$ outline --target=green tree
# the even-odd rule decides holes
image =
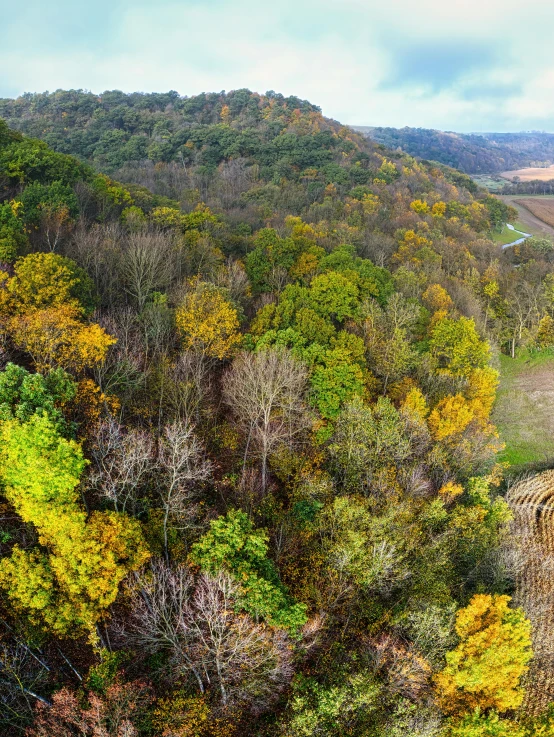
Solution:
[[[315,311],[323,317],[341,322],[348,318],[353,318],[356,313],[359,301],[359,290],[354,282],[339,272],[328,272],[314,277],[310,286],[310,301]]]
[[[359,364],[354,361],[350,352],[340,348],[321,352],[319,359],[314,366],[311,378],[311,384],[312,392],[310,400],[324,419],[334,420],[338,416],[342,406],[356,396],[362,396],[365,392],[364,374]]]
[[[297,678],[293,685],[293,692],[290,699],[285,723],[280,733],[285,737],[318,737],[322,735],[329,737],[353,737],[360,734],[367,734],[366,729],[370,729],[372,734],[380,734],[374,731],[380,714],[380,700],[383,696],[380,686],[369,671],[355,674],[345,674],[335,682],[326,684],[320,683],[314,678]]]
[[[18,214],[21,208],[14,202],[10,203],[6,202],[0,205],[0,262],[10,263],[14,261],[17,256],[21,254],[28,242],[23,223]]]
[[[292,237],[281,238],[273,228],[264,228],[257,233],[254,243],[254,250],[248,254],[245,265],[254,293],[269,292],[275,290],[279,283],[294,264],[300,253],[301,249]]]
[[[76,397],[77,385],[70,375],[61,369],[55,369],[44,375],[31,373],[24,368],[9,362],[4,370],[0,374],[0,421],[15,419],[25,422],[29,420],[33,414],[47,414],[60,432],[67,432],[68,428],[63,416],[63,407]]]
[[[467,378],[474,368],[483,368],[487,365],[490,355],[490,348],[487,342],[480,338],[473,319],[462,317],[458,319],[445,318],[438,321],[432,329],[429,346],[432,355],[437,362],[441,370],[453,376]]]
[[[227,514],[211,522],[209,531],[192,547],[190,557],[192,562],[198,565],[206,572],[214,575],[223,570],[228,572],[241,586],[240,606],[255,619],[261,618],[266,620],[269,624],[286,628],[292,633],[296,633],[306,622],[306,606],[292,601],[279,580],[277,569],[268,557],[268,534],[263,530],[256,530],[248,516],[240,510],[231,510]]]
[[[523,726],[512,720],[501,718],[496,712],[483,713],[479,710],[476,711],[463,717],[462,719],[456,719],[450,720],[440,733],[441,737],[526,737],[527,733]]]
[[[406,434],[403,419],[389,399],[381,397],[373,407],[363,402],[358,396],[345,405],[338,418],[329,448],[329,454],[332,466],[343,488],[353,493],[369,493],[373,477],[376,472],[389,466],[399,466],[404,463],[411,453],[410,444]]]

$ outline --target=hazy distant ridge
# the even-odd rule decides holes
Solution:
[[[531,166],[550,165],[554,160],[554,134],[539,132],[466,134],[428,129],[406,127],[401,129],[386,127],[352,126],[358,131],[377,142],[391,149],[399,149],[411,155],[439,162],[461,170],[469,174],[494,173]]]

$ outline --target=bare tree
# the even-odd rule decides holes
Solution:
[[[180,354],[175,362],[165,368],[167,375],[163,380],[165,389],[164,394],[164,402],[171,415],[181,421],[198,423],[206,400],[206,396],[210,391],[210,362],[204,354],[188,351]]]
[[[127,241],[122,257],[121,272],[126,291],[135,301],[139,310],[142,310],[149,296],[153,291],[166,289],[170,282],[173,270],[174,257],[175,253],[171,237],[161,232],[151,232],[143,231],[130,234]]]
[[[154,466],[156,451],[154,440],[149,433],[136,429],[127,432],[112,418],[111,418],[101,423],[91,446],[92,469],[89,478],[89,485],[113,504],[116,511],[136,513],[140,495],[146,481]]]
[[[214,278],[214,282],[220,287],[226,290],[233,301],[244,306],[246,305],[250,296],[250,284],[247,273],[240,261],[229,258],[224,265],[221,266]]]
[[[121,245],[125,236],[120,224],[116,222],[91,225],[83,218],[79,223],[70,240],[64,250],[65,254],[74,259],[80,266],[84,268],[93,280],[100,296],[102,305],[106,307],[110,307],[123,301],[118,268],[121,258]]]
[[[34,706],[37,700],[46,704],[46,699],[38,693],[47,685],[48,677],[47,668],[32,652],[27,646],[13,642],[1,641],[0,646],[0,727],[22,729],[22,725],[29,720]]]
[[[124,683],[116,682],[108,686],[102,695],[89,691],[87,695],[88,704],[83,704],[82,695],[63,687],[53,695],[51,706],[40,703],[36,707],[34,726],[25,732],[30,737],[116,737],[138,737],[139,731],[135,725],[143,720],[146,711],[153,700],[152,689],[145,683],[138,681]]]
[[[88,481],[89,486],[112,503],[116,511],[137,513],[141,497],[145,496],[149,488],[155,488],[160,499],[163,512],[163,536],[165,553],[168,557],[168,530],[170,519],[175,518],[191,522],[194,516],[194,507],[191,502],[194,495],[194,485],[205,481],[211,474],[212,464],[205,456],[204,448],[194,433],[194,428],[190,423],[177,421],[165,427],[162,434],[157,440],[148,432],[137,429],[126,430],[112,418],[101,423],[91,446],[92,468]]]
[[[214,681],[219,688],[224,706],[235,701],[246,702],[255,697],[259,709],[264,699],[270,698],[291,679],[292,673],[289,651],[284,631],[273,630],[263,625],[256,625],[248,615],[235,613],[238,587],[227,574],[221,573],[215,578],[203,575],[195,591],[189,626],[196,643],[196,651],[209,680]]]
[[[165,427],[163,434],[159,439],[157,464],[161,472],[159,477],[158,490],[164,514],[163,521],[164,554],[168,557],[168,525],[170,518],[191,519],[191,500],[194,492],[193,486],[208,479],[212,470],[212,464],[205,456],[204,448],[194,433],[194,429],[191,424],[177,421],[170,425]]]
[[[280,445],[284,444],[292,447],[296,439],[309,426],[309,419],[304,399],[307,381],[307,373],[306,368],[285,351],[268,350],[257,353],[243,353],[236,359],[224,378],[222,395],[246,433],[245,462],[252,444],[261,461],[262,471],[262,486],[265,492],[267,482],[267,465],[270,454]]]
[[[193,575],[186,566],[180,565],[172,568],[160,559],[152,560],[149,566],[136,575],[136,584],[131,593],[131,619],[128,627],[124,626],[121,633],[123,637],[136,643],[148,654],[165,652],[169,655],[168,666],[175,677],[188,673],[193,675],[201,692],[205,691],[202,669],[191,648],[192,642],[188,628],[185,623],[195,583]]]
[[[105,393],[117,392],[120,397],[127,392],[137,388],[144,380],[147,356],[144,335],[140,328],[136,313],[129,306],[115,310],[96,313],[94,317],[96,322],[102,326],[109,334],[117,338],[117,342],[109,348],[106,358],[94,367],[94,379]]]
[[[191,673],[202,693],[211,687],[218,689],[223,707],[238,702],[255,702],[259,710],[280,691],[292,676],[290,649],[284,632],[263,625],[255,624],[249,616],[236,612],[236,604],[239,588],[225,572],[213,577],[203,574],[196,580],[188,568],[181,566],[172,568],[160,560],[154,562],[137,577],[137,585],[132,595],[132,622],[126,634],[149,653],[164,651],[169,655],[169,666],[175,679]]]

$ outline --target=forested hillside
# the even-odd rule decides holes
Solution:
[[[536,238],[504,254],[489,236],[513,214],[503,203],[478,189],[466,175],[375,145],[296,98],[240,92],[199,96],[54,93],[3,104],[2,112],[51,144],[19,134],[0,121],[0,722],[2,734],[35,737],[239,737],[401,737],[546,736],[554,734],[553,713],[519,706],[542,702],[535,683],[525,678],[533,652],[531,624],[512,596],[516,570],[506,548],[510,510],[502,495],[501,441],[490,417],[498,380],[497,353],[554,347],[553,245]]]
[[[482,174],[495,173],[533,166],[551,165],[554,161],[554,134],[537,132],[465,134],[420,128],[357,127],[356,129],[382,145],[392,149],[400,149],[410,155],[437,162],[456,168],[468,174]]]

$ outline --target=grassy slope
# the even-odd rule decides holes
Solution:
[[[504,226],[501,232],[493,231],[490,237],[496,243],[503,245],[514,242],[522,236]],[[517,231],[528,233],[531,232],[526,225],[519,220],[516,220],[511,223]]]
[[[515,360],[503,355],[500,357],[501,369],[501,380],[496,402],[493,412],[493,419],[499,430],[500,436],[506,446],[499,459],[518,467],[528,464],[545,462],[554,458],[554,355],[550,353],[530,354],[523,352]]]

